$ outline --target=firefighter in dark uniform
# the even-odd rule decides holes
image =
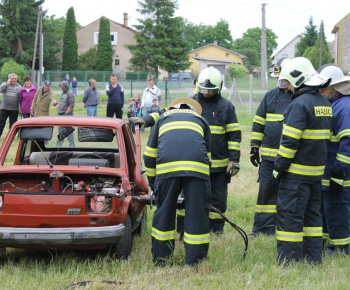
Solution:
[[[288,88],[290,84],[286,81],[278,80],[277,87],[267,92],[263,98],[258,108],[255,116],[253,122],[250,145],[251,143],[250,159],[252,164],[257,167],[260,165],[259,170],[259,189],[255,211],[253,230],[249,237],[254,237],[260,234],[271,235],[275,235],[276,221],[276,207],[278,184],[272,174],[274,166],[274,161],[277,154],[282,133],[282,126],[283,114],[291,101],[292,92]],[[291,59],[284,57],[277,62],[271,75],[278,78],[282,67]],[[261,146],[261,160],[260,162],[259,149]]]
[[[169,106],[169,110],[161,116],[152,129],[144,154],[144,159],[149,185],[154,192],[156,199],[157,210],[154,214],[152,225],[152,254],[155,265],[162,266],[172,254],[175,246],[175,221],[178,195],[183,191],[185,196],[185,208],[186,212],[184,228],[184,239],[186,255],[186,264],[193,265],[206,258],[208,252],[210,236],[209,211],[210,201],[210,129],[208,123],[200,116],[202,109],[198,102],[189,98],[180,98],[173,101]]]
[[[203,110],[202,115],[210,125],[211,137],[212,158],[210,172],[210,177],[212,196],[212,205],[223,213],[225,213],[227,208],[227,184],[232,176],[236,175],[239,171],[241,133],[234,107],[231,102],[221,96],[222,80],[221,73],[213,67],[208,67],[201,72],[198,78],[198,85],[199,93],[193,97],[201,104]],[[224,226],[224,221],[218,213],[210,211],[210,228],[213,233],[222,233]],[[132,121],[148,127],[153,125],[159,117],[158,112],[142,118],[133,118]],[[178,220],[181,224],[181,217],[185,217],[185,211],[178,212],[179,216]],[[180,235],[182,230],[178,228]]]
[[[333,78],[329,87],[320,90],[321,94],[330,100],[333,112],[333,130],[330,147],[329,145],[325,174],[322,183],[323,198],[327,227],[329,235],[329,243],[327,246],[327,253],[332,254],[338,251],[349,255],[350,231],[350,77],[344,75],[341,69],[333,64],[329,65],[325,65],[318,70],[321,74]]]
[[[283,128],[280,146],[275,161],[274,176],[280,181],[279,185],[277,203],[277,246],[279,262],[287,264],[292,261],[300,261],[304,259],[311,263],[322,264],[322,219],[320,211],[321,205],[321,180],[323,176],[327,157],[327,148],[330,141],[332,121],[332,109],[328,100],[319,93],[319,89],[328,86],[330,82],[330,78],[318,74],[309,60],[303,57],[296,57],[286,64],[281,71],[280,78],[288,81],[293,92],[292,101],[284,114]]]

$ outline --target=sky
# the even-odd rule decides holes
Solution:
[[[278,0],[268,0],[264,1],[250,0],[178,0],[178,8],[175,13],[176,16],[180,16],[195,24],[215,25],[221,19],[226,20],[229,24],[232,36],[234,40],[241,37],[249,28],[262,27],[262,3],[266,3],[265,10],[265,26],[273,31],[278,37],[277,41],[278,46],[274,53],[281,49],[290,41],[298,35],[305,32],[305,27],[309,22],[310,16],[312,16],[314,21],[314,25],[319,26],[323,19],[326,37],[328,42],[334,41],[334,36],[331,32],[335,25],[350,12],[350,7],[347,0],[334,0],[330,1],[310,0],[296,0],[292,1]],[[143,17],[135,10],[139,8],[137,0],[100,0],[96,1],[86,0],[44,0],[43,9],[47,11],[48,15],[54,15],[57,17],[66,16],[67,11],[70,7],[74,7],[75,16],[77,22],[84,26],[104,16],[118,23],[123,23],[123,12],[128,13],[130,27],[138,23],[137,19]]]

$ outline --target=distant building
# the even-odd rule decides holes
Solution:
[[[347,74],[350,70],[350,13],[349,13],[333,27],[332,33],[335,34],[334,47],[334,63],[342,69]]]
[[[125,47],[125,45],[132,45],[137,43],[134,36],[137,31],[129,27],[128,26],[128,14],[124,12],[124,23],[122,24],[109,20],[110,24],[111,40],[113,52],[113,60],[112,64],[113,72],[117,74],[120,77],[125,78],[126,73],[130,65],[129,61],[132,56],[130,50]],[[93,22],[83,27],[77,31],[78,53],[80,55],[88,50],[93,47],[97,48],[98,43],[99,25],[100,19],[98,19]]]
[[[189,52],[189,56],[191,64],[190,68],[194,75],[199,75],[200,71],[209,66],[212,66],[216,68],[223,74],[225,74],[225,72],[233,62],[234,63],[243,65],[243,62],[246,58],[246,56],[239,53],[222,47],[217,45],[217,41],[214,41],[214,43],[203,46],[193,50]]]
[[[272,56],[273,62],[274,64],[278,62],[278,60],[282,58],[283,57],[294,58],[297,50],[297,44],[299,43],[303,36],[301,33],[300,35],[298,35],[289,42],[281,49]]]

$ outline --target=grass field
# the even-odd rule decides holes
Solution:
[[[277,266],[276,257],[276,237],[259,237],[249,240],[249,247],[246,259],[241,261],[244,248],[244,242],[238,233],[226,223],[224,235],[212,237],[210,246],[208,259],[196,267],[185,266],[184,257],[184,246],[176,241],[173,264],[164,268],[156,268],[151,261],[150,225],[155,208],[148,210],[149,216],[147,227],[143,235],[133,238],[133,253],[128,261],[118,261],[114,260],[104,253],[97,253],[54,251],[37,251],[8,249],[6,253],[0,254],[0,289],[64,289],[73,284],[83,281],[93,281],[85,286],[78,286],[73,289],[349,289],[350,275],[349,258],[339,255],[325,258],[322,266],[313,266],[305,263],[293,264],[288,267]],[[238,118],[243,132],[241,170],[229,185],[229,191],[227,217],[249,233],[252,227],[257,189],[257,169],[250,164],[249,157],[249,142],[251,125],[253,116],[248,115],[246,108],[237,109]],[[84,107],[78,101],[74,115],[85,115]],[[148,139],[149,128],[142,135],[143,148]],[[105,104],[99,108],[99,115],[104,116],[105,112]],[[108,285],[104,280],[116,282]]]

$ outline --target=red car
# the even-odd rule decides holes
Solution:
[[[56,116],[23,119],[15,123],[8,133],[0,149],[0,247],[47,249],[100,249],[111,248],[111,252],[115,258],[128,258],[132,249],[132,233],[143,231],[146,215],[146,205],[138,200],[140,196],[148,195],[148,185],[141,172],[141,157],[140,136],[137,129],[136,144],[129,126],[122,120],[113,118]]]

